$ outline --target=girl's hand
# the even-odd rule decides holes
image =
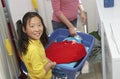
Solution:
[[[51,62],[51,67],[53,70],[54,66],[55,68],[56,62]]]
[[[48,73],[48,71],[55,67],[56,63],[56,62],[49,61],[45,66],[46,73]]]

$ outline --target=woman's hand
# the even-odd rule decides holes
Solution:
[[[70,31],[71,36],[73,36],[77,35],[76,31],[74,26],[69,28],[69,33]]]
[[[81,11],[80,14],[81,20],[83,25],[86,24],[86,18],[87,20],[86,15],[84,11]]]

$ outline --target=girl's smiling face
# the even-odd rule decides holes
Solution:
[[[29,39],[36,40],[40,39],[41,36],[43,32],[43,26],[40,19],[39,18],[35,16],[36,17],[32,17],[29,21],[28,19],[26,26],[26,29],[23,28],[23,31],[28,35]]]

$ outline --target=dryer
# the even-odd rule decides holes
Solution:
[[[104,22],[103,25],[102,30],[103,28],[102,33],[102,52],[104,56],[103,55],[104,59],[103,57],[105,63],[104,64],[103,66],[105,67],[104,70],[105,68],[104,72],[106,77],[106,79],[120,79],[120,74],[119,76],[120,70],[120,23],[112,23]]]

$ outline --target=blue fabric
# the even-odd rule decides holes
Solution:
[[[74,68],[74,66],[78,63],[76,62],[72,62],[72,63],[60,64],[57,65],[59,66],[70,67]]]
[[[82,39],[81,39],[77,37],[68,37],[63,40],[71,41],[75,40],[77,43],[81,43]]]

